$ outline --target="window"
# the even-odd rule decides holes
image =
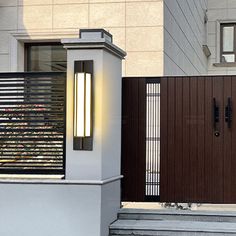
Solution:
[[[236,24],[221,24],[221,62],[224,63],[229,63],[236,62],[236,36],[235,38],[236,32]]]
[[[58,43],[48,42],[50,43],[26,43],[25,46],[25,70],[28,71],[44,71],[48,72],[57,71],[66,71],[67,63],[67,59],[66,50],[64,49],[62,44]]]

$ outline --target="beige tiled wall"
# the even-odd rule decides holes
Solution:
[[[52,27],[52,6],[48,5],[49,6],[30,6],[26,5],[28,6],[19,6],[18,9],[18,30],[26,30],[37,29],[40,25],[40,29],[51,29]]]
[[[11,60],[10,56],[15,56],[8,51],[11,47],[9,38],[12,32],[25,32],[34,39],[38,37],[33,33],[37,31],[41,39],[40,32],[74,32],[75,37],[78,33],[80,28],[104,28],[113,34],[114,42],[116,44],[127,52],[127,57],[123,65],[123,76],[129,76],[140,75],[151,76],[163,74],[163,0],[67,0],[0,0],[0,60],[5,60],[0,67],[0,71],[9,71],[11,67],[10,64]]]
[[[54,5],[53,8],[53,14],[51,19],[52,23],[52,28],[55,29],[77,28],[88,27],[88,4],[74,4],[72,5]]]

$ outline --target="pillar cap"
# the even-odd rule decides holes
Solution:
[[[110,33],[103,29],[80,29],[79,36],[82,40],[82,38],[85,39],[104,38],[111,43],[113,43],[113,37]]]
[[[78,38],[62,39],[61,41],[64,46],[64,48],[69,49],[103,49],[107,50],[122,59],[126,56],[126,52],[121,49],[112,43],[113,39],[111,34],[105,30],[103,29],[81,29],[79,33],[80,38]]]

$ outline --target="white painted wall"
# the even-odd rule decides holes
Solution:
[[[101,219],[101,186],[94,186],[63,183],[63,181],[57,184],[28,183],[26,181],[23,183],[5,183],[1,182],[0,193],[0,235],[9,236],[17,235],[20,236],[49,236],[53,235],[60,236],[73,236],[84,235],[89,236],[100,235],[101,227],[100,223]],[[101,236],[108,236],[105,234]]]
[[[204,13],[207,8],[207,4],[206,0],[164,0],[164,75],[190,75],[207,74],[207,59],[202,50],[202,45],[206,43],[206,26],[204,23]]]
[[[208,43],[210,50],[212,54],[209,59],[208,68],[208,73],[211,74],[220,74],[225,75],[236,74],[236,67],[235,65],[231,67],[220,66],[218,67],[214,66],[214,63],[219,63],[220,61],[220,23],[224,23],[231,22],[236,23],[236,1],[232,0],[223,0],[219,1],[213,0],[208,0]]]
[[[87,236],[108,236],[109,232],[109,224],[115,220],[117,216],[117,212],[120,207],[120,180],[107,183],[95,183],[87,184],[80,181],[69,181],[63,180],[51,181],[47,180],[43,181],[37,180],[15,180],[7,181],[1,180],[0,183],[0,235],[7,236],[12,236],[16,235],[21,236],[50,236],[54,235],[59,236],[76,236],[80,235]]]
[[[101,216],[100,220],[101,228],[101,236],[108,236],[109,234],[108,226],[117,219],[117,213],[120,208],[120,196],[121,194],[120,189],[120,185],[121,185],[120,181],[116,181],[108,184],[103,185],[101,189]]]

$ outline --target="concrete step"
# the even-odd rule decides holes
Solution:
[[[201,211],[179,210],[157,209],[154,210],[150,209],[135,209],[123,208],[119,211],[118,215],[118,219],[123,220],[155,220],[159,221],[164,220],[173,221],[171,220],[186,221],[192,221],[213,222],[224,222],[235,223],[236,225],[236,212],[224,211]]]
[[[152,236],[156,235],[169,236],[211,236],[216,235],[216,236],[220,235],[224,236],[225,235],[236,235],[236,224],[227,222],[212,222],[190,221],[166,220],[127,220],[119,219],[110,226],[110,236]]]

